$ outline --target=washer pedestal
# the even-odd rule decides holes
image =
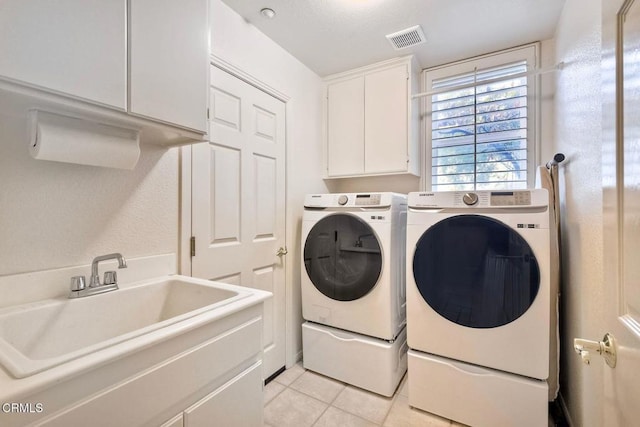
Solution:
[[[305,322],[302,326],[303,348],[303,366],[307,369],[338,380],[388,397],[393,395],[402,378],[407,370],[407,342],[406,327],[402,329],[396,339],[391,342],[347,331],[309,322]]]
[[[459,422],[476,427],[510,427],[514,426],[525,427],[538,427],[548,425],[548,386],[546,382],[452,360],[409,349],[408,356],[409,373],[408,378],[408,400],[410,406]]]

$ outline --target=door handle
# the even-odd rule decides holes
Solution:
[[[596,352],[604,358],[608,366],[615,368],[617,359],[615,341],[614,337],[610,334],[606,333],[602,341],[594,341],[577,338],[574,339],[574,350],[581,356],[584,363],[588,365],[590,364],[590,356],[591,352]]]
[[[276,255],[279,257],[281,257],[287,254],[288,252],[287,247],[286,249],[286,245],[285,247],[281,247],[277,250]]]

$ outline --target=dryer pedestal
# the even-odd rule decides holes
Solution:
[[[391,342],[306,321],[302,326],[303,340],[303,366],[307,369],[338,380],[388,397],[393,395],[402,378],[407,370],[407,342],[406,327],[402,329],[396,339]]]
[[[538,427],[548,425],[548,387],[546,381],[533,379],[465,363],[416,351],[411,349],[408,353],[409,372],[408,377],[408,397],[410,406],[459,422],[476,427]]]

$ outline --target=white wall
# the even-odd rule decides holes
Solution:
[[[328,191],[322,180],[321,113],[322,86],[320,78],[300,62],[232,10],[220,0],[211,0],[210,6],[211,20],[211,43],[212,53],[290,98],[286,106],[287,180],[287,246],[289,250],[287,257],[287,338],[287,364],[291,364],[301,351],[301,326],[302,321],[300,291],[300,235],[303,200],[306,193]]]
[[[601,306],[603,287],[602,169],[601,164],[602,137],[601,56],[601,0],[567,0],[557,28],[555,39],[556,59],[565,63],[565,69],[556,75],[555,111],[556,115],[555,148],[568,157],[561,169],[561,201],[563,258],[561,392],[575,426],[602,426],[602,370],[597,365],[586,367],[572,349],[573,337],[600,337],[603,333],[597,326],[605,319]]]
[[[178,156],[176,150],[168,150],[152,146],[142,146],[142,153],[136,168],[132,171],[36,160],[27,153],[27,123],[25,119],[0,116],[0,276],[87,264],[96,256],[118,251],[128,258],[177,252],[178,234]]]

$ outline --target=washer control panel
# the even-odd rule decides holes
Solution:
[[[381,201],[381,194],[377,193],[372,194],[356,194],[355,205],[358,206],[375,206],[380,205]]]
[[[378,193],[342,193],[320,194],[306,194],[304,206],[308,208],[345,208],[345,209],[357,207],[358,209],[373,208],[378,208],[389,207],[393,205],[397,205],[406,204],[406,196],[399,194],[388,192],[382,192]]]
[[[527,206],[531,205],[531,191],[494,191],[490,193],[490,206]]]
[[[463,201],[466,205],[471,206],[477,204],[479,200],[478,195],[475,193],[465,193],[463,196]]]

